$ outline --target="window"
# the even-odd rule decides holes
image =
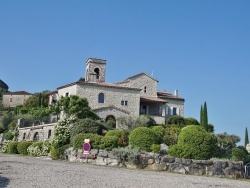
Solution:
[[[98,96],[98,103],[104,103],[104,94],[102,93],[101,92]]]
[[[70,95],[68,91],[66,94],[65,92],[65,97],[69,97]]]
[[[23,139],[24,141],[26,137],[26,133],[24,133],[23,135]]]
[[[121,105],[123,105],[127,106],[128,105],[128,101],[126,101],[122,100],[121,103]]]
[[[147,87],[145,85],[144,89],[144,93],[148,92],[147,91]]]
[[[166,110],[166,115],[169,115],[169,107],[167,105]]]
[[[174,107],[173,110],[173,115],[177,115],[177,108]]]
[[[159,109],[159,115],[163,114],[162,113],[162,106],[160,104]]]
[[[99,68],[95,68],[94,71],[96,74],[96,79],[99,79],[100,75],[100,71]]]
[[[10,97],[9,102],[13,102],[13,98],[11,98]]]
[[[48,138],[52,137],[51,136],[51,130],[49,130],[48,133]]]

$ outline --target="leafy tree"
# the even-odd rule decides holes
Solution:
[[[249,162],[250,160],[250,155],[245,148],[246,147],[240,146],[237,147],[232,149],[232,160],[239,161],[243,161],[245,164]]]
[[[165,133],[163,138],[163,142],[167,145],[169,146],[177,144],[178,137],[181,131],[181,128],[180,127],[175,125],[172,125],[170,126],[165,129]]]
[[[122,117],[118,117],[117,120],[117,126],[121,129],[127,130],[130,131],[134,129],[135,127],[135,121],[136,121],[134,117],[132,116],[120,116]]]
[[[207,132],[203,127],[195,125],[189,125],[182,129],[182,130],[178,138],[178,140],[177,144],[170,147],[169,150],[169,154],[175,157],[185,158],[189,159],[204,160],[209,159],[214,156],[217,150],[217,144],[216,137],[213,135]]]
[[[146,115],[141,115],[136,119],[135,123],[135,127],[139,127],[143,126],[144,127],[148,127],[156,125],[156,123],[150,116]]]
[[[207,132],[213,133],[214,131],[214,125],[210,124],[206,125],[208,126]]]
[[[233,135],[229,135],[229,134],[225,132],[223,133],[218,134],[214,135],[217,137],[218,146],[223,149],[233,148],[237,146],[235,145],[241,140],[239,136],[235,135],[231,134]]]
[[[245,133],[245,142],[244,146],[246,147],[246,146],[249,142],[248,134],[248,130],[246,126]]]
[[[48,107],[49,99],[49,91],[44,91],[42,92],[35,93],[30,97],[28,98],[24,104],[24,107],[30,108],[39,107]]]

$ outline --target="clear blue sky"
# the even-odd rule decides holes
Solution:
[[[185,117],[193,117],[199,120],[200,106],[207,101],[209,123],[215,125],[215,133],[225,132],[238,135],[242,138],[241,144],[244,143],[245,128],[250,129],[249,114],[250,98],[250,0],[244,0],[187,0],[72,0],[59,0],[55,1],[47,0],[34,1],[30,0],[0,0],[0,78],[9,85],[9,91],[25,90],[32,93],[47,90],[54,90],[58,87],[75,81],[84,76],[85,68],[85,61],[90,57],[106,59],[107,63],[106,81],[111,83],[121,81],[128,77],[141,72],[152,74],[159,81],[158,90],[165,89],[172,93],[178,88],[180,97],[185,98]]]

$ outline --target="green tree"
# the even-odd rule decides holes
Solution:
[[[178,140],[177,144],[170,147],[169,150],[169,154],[175,157],[185,158],[189,159],[204,160],[209,159],[214,156],[217,150],[217,142],[216,137],[212,134],[208,133],[203,127],[195,125],[189,125],[182,129],[182,130],[178,138]]]
[[[200,125],[200,124],[195,118],[189,117],[187,118],[185,118],[185,124],[188,125]]]
[[[246,146],[249,142],[248,134],[248,130],[246,126],[245,133],[245,145],[243,146],[247,147]]]
[[[202,113],[202,126],[206,129],[204,130],[208,131],[208,120],[207,109],[207,105],[205,101],[204,104],[204,105]]]
[[[250,160],[250,155],[245,148],[246,147],[240,146],[237,147],[232,149],[232,160],[237,161],[243,161],[244,163],[245,164],[249,162]]]

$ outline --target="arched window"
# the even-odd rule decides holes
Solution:
[[[99,68],[95,68],[94,71],[96,74],[96,79],[99,79],[100,75],[100,71]]]
[[[102,93],[101,92],[98,96],[98,103],[104,103],[104,94]]]

